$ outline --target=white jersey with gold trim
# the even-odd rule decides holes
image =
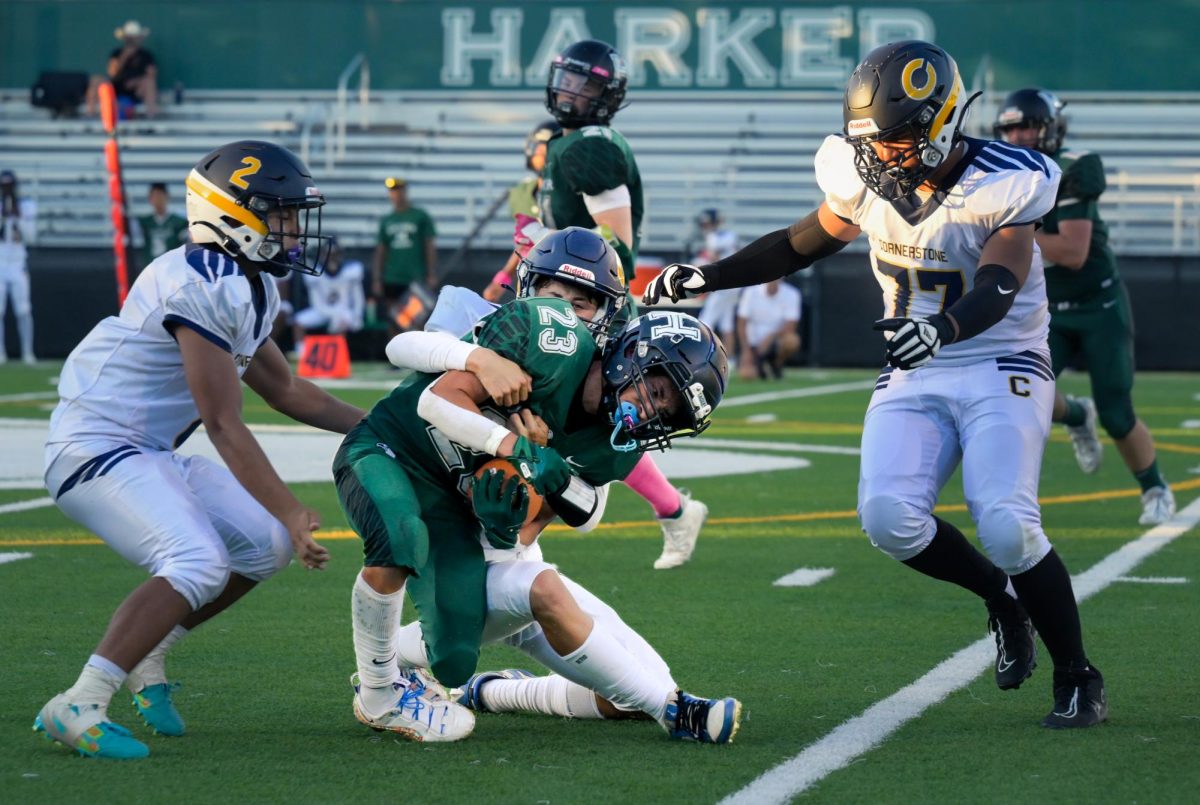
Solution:
[[[947,179],[951,189],[937,193],[917,208],[889,202],[867,188],[856,173],[854,149],[839,136],[828,136],[815,157],[816,179],[832,212],[860,227],[869,239],[871,267],[882,290],[885,317],[929,316],[944,310],[972,287],[984,243],[999,228],[1038,222],[1054,205],[1061,172],[1055,163],[1038,153],[998,142],[964,138],[968,151]],[[1049,319],[1042,256],[1034,243],[1031,270],[1005,319],[977,336],[942,348],[932,362],[941,365],[960,365],[1030,350],[1046,351]]]
[[[105,318],[72,351],[62,369],[58,389],[60,401],[52,415],[47,446],[47,465],[69,443],[92,441],[116,442],[153,450],[174,450],[200,425],[198,410],[186,381],[181,353],[172,333],[176,327],[186,326],[229,353],[240,378],[257,350],[268,339],[280,302],[274,281],[261,273],[250,281],[234,261],[220,253],[191,243],[157,257],[138,277],[118,315]]]

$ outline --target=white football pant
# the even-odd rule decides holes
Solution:
[[[927,366],[911,371],[885,369],[879,378],[866,415],[863,434],[857,509],[863,529],[877,547],[900,561],[919,554],[934,537],[933,513],[941,488],[962,462],[964,495],[984,550],[993,562],[1011,576],[1029,570],[1051,549],[1042,528],[1037,493],[1044,446],[1049,432],[1055,385],[1048,359],[1040,353],[1028,352],[963,366]]]
[[[111,442],[95,442],[68,446],[47,468],[44,481],[64,514],[93,532],[118,553],[154,576],[165,578],[195,611],[218,596],[224,588],[231,572],[259,582],[287,566],[293,552],[287,529],[258,503],[225,468],[203,457],[185,457],[171,452],[144,450]]]

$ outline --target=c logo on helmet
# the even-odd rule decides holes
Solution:
[[[927,99],[934,90],[937,84],[937,73],[931,62],[922,58],[917,58],[908,62],[902,70],[902,86],[908,97],[918,101]],[[925,79],[922,86],[918,87],[913,83],[914,74],[924,67]]]

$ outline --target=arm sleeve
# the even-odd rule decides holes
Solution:
[[[387,344],[386,353],[389,361],[395,366],[414,370],[419,372],[434,373],[456,370],[465,371],[467,358],[477,346],[444,333],[424,331],[409,331],[396,336]]]
[[[236,340],[236,320],[234,314],[215,284],[200,280],[183,286],[164,301],[163,327],[173,334],[176,327],[185,326],[193,330],[211,342],[228,352],[232,352],[232,345]],[[278,298],[276,294],[275,299],[278,306]]]
[[[587,196],[597,196],[605,192],[627,184],[628,166],[622,149],[601,133],[594,136],[582,136],[558,157],[571,192]]]

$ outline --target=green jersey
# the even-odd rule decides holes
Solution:
[[[187,242],[188,224],[186,219],[173,213],[169,213],[160,219],[153,214],[137,218],[142,237],[144,265],[148,264],[162,254],[175,249]]]
[[[532,390],[524,405],[544,420],[552,432],[566,434],[568,415],[597,353],[593,337],[567,301],[551,298],[533,298],[514,301],[483,319],[475,335],[467,337],[516,363],[532,377]],[[417,402],[422,392],[438,378],[439,374],[413,373],[389,395],[376,404],[367,417],[367,424],[396,454],[396,459],[412,474],[437,485],[464,491],[477,468],[492,457],[455,443],[417,415]],[[480,410],[499,424],[505,424],[508,413],[491,404],[483,404]]]
[[[595,196],[624,185],[629,189],[633,230],[633,243],[626,249],[623,243],[618,249],[627,277],[632,277],[640,240],[644,205],[641,179],[634,156],[624,136],[608,126],[588,126],[552,140],[548,143],[542,185],[539,197],[542,224],[554,229],[578,226],[591,229],[597,226],[586,206],[584,196]]]
[[[610,482],[624,480],[632,471],[643,455],[638,452],[620,452],[612,448],[610,438],[613,429],[611,425],[592,425],[575,431],[555,435],[549,444],[563,456],[571,467],[581,478],[594,486],[600,486]]]
[[[1051,304],[1089,299],[1117,282],[1118,274],[1115,258],[1109,245],[1107,227],[1098,213],[1098,199],[1106,188],[1105,172],[1098,154],[1060,151],[1053,157],[1063,171],[1055,207],[1042,219],[1046,234],[1058,234],[1060,220],[1086,219],[1092,221],[1092,234],[1087,256],[1081,269],[1075,270],[1048,264],[1045,271],[1048,298]]]
[[[387,252],[382,281],[387,284],[411,284],[425,279],[428,267],[426,263],[426,242],[437,234],[432,218],[423,209],[411,207],[401,212],[394,211],[381,219],[378,228],[378,243],[387,247]]]

